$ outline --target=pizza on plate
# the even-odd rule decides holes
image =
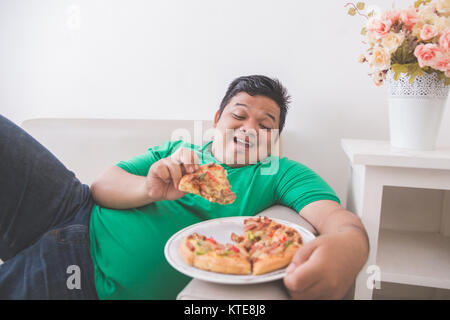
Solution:
[[[204,236],[195,233],[184,238],[180,246],[180,253],[185,262],[190,265],[204,270],[222,273],[233,274],[240,274],[242,275],[251,274],[251,264],[246,250],[241,247],[230,244],[223,245],[218,243],[212,238],[208,238]]]
[[[302,245],[302,238],[298,231],[294,229],[274,221],[267,217],[253,217],[244,220],[244,231],[242,235],[231,233],[231,240],[235,243],[225,245],[219,244],[213,239],[195,233],[184,238],[180,246],[180,253],[185,262],[190,265],[205,270],[230,274],[246,274],[261,275],[287,266],[291,261],[295,253]]]
[[[192,193],[196,194],[212,202],[216,202],[220,204],[232,204],[236,198],[236,194],[231,191],[231,187],[227,178],[227,172],[223,167],[214,163],[211,163],[200,166],[200,169],[192,173],[184,175],[181,180],[178,187],[180,191]]]

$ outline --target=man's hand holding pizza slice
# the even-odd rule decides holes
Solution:
[[[154,201],[171,200],[176,200],[186,195],[186,192],[180,191],[178,186],[182,177],[187,174],[194,172],[200,168],[198,157],[194,151],[184,148],[180,148],[171,155],[170,157],[164,158],[154,163],[150,168],[144,185],[145,191],[149,198]]]
[[[222,166],[212,163],[200,166],[197,154],[192,150],[180,148],[169,157],[160,160],[156,162],[151,166],[144,185],[145,191],[148,196],[152,201],[173,200],[179,199],[188,193],[194,193],[212,202],[216,202],[222,204],[229,204],[235,201],[236,195],[231,191],[231,187],[227,178],[227,172]]]

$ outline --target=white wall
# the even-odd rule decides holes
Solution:
[[[340,138],[362,138],[384,140],[389,138],[388,128],[386,87],[376,88],[368,76],[367,66],[355,62],[364,48],[361,42],[360,30],[364,23],[363,17],[348,17],[344,5],[347,1],[328,0],[314,1],[286,0],[173,0],[150,1],[133,0],[0,0],[0,113],[17,123],[32,117],[74,117],[184,119],[212,119],[230,81],[241,75],[262,74],[279,78],[288,89],[293,99],[286,126],[284,151],[286,155],[310,166],[326,179],[345,203],[348,163],[340,147]],[[450,145],[450,111],[446,108],[438,145]],[[391,0],[372,1],[384,9],[391,6]],[[409,4],[413,1],[397,1],[397,5]],[[77,24],[77,9],[81,17]]]

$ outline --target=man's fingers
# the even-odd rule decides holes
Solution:
[[[171,180],[171,175],[169,169],[165,163],[163,162],[159,162],[155,164],[155,166],[151,168],[153,169],[154,167],[154,174],[165,182],[170,182]]]
[[[170,173],[171,178],[175,189],[178,189],[178,185],[180,180],[181,180],[183,174],[182,171],[181,166],[172,162],[173,161],[168,161],[167,163],[167,167]]]
[[[321,279],[321,273],[320,269],[314,261],[310,259],[300,265],[295,267],[295,269],[286,275],[283,280],[285,285],[288,290],[295,292],[300,292],[305,290],[313,285]]]
[[[193,172],[199,169],[199,159],[197,155],[193,150],[183,149],[183,150],[180,155],[180,159],[183,164],[189,172]]]
[[[302,264],[307,261],[313,252],[316,248],[315,244],[310,242],[306,245],[303,246],[299,249],[298,249],[293,258],[290,265],[288,266],[287,271],[289,273]]]
[[[183,166],[183,167],[187,173],[191,173],[199,169],[199,159],[196,153],[192,150],[187,149],[185,148],[181,148],[176,151],[171,157],[174,162],[178,164]]]

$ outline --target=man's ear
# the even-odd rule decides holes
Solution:
[[[220,116],[220,108],[215,114],[213,128],[216,128],[218,120],[219,120]]]

